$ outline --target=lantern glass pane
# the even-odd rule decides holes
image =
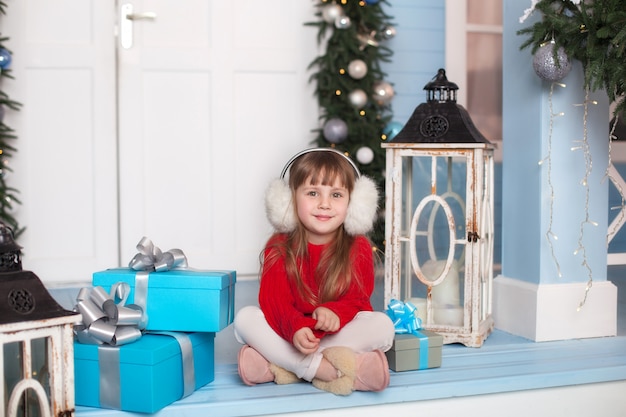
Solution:
[[[403,298],[408,299],[418,308],[418,315],[424,324],[448,326],[464,326],[463,316],[465,271],[467,160],[465,155],[453,152],[448,155],[439,152],[427,153],[422,156],[405,157],[403,164],[407,169],[403,198],[404,206],[412,208],[405,210],[402,227],[406,232],[401,244],[404,262],[402,266],[403,283]]]
[[[32,362],[32,368],[33,378],[43,387],[46,394],[46,398],[50,400],[50,374],[49,353],[49,338],[39,338],[31,340]],[[29,390],[29,401],[31,412],[36,413],[31,415],[39,415],[39,405],[36,396],[32,395],[32,390]]]
[[[19,381],[23,379],[23,363],[22,358],[23,346],[23,342],[14,342],[3,344],[4,373],[5,393],[4,404],[6,405],[13,390]]]
[[[39,399],[35,392],[32,388],[26,388],[20,393],[16,391],[15,395],[19,395],[17,414],[18,417],[37,417],[41,415],[41,406],[50,410],[49,397],[50,399],[50,379],[48,363],[48,349],[47,338],[39,338],[28,341],[23,341],[8,343],[3,346],[4,352],[4,364],[5,374],[4,376],[6,385],[5,394],[5,405],[8,405],[9,399],[19,382],[30,377],[34,381],[31,383],[42,385],[46,393],[46,397],[41,405]],[[30,349],[31,363],[27,365],[24,361],[26,354],[25,343],[30,343]]]

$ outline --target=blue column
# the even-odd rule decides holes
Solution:
[[[595,100],[598,104],[588,104],[588,115],[585,122],[584,109],[585,95],[581,63],[575,61],[571,72],[561,81],[566,87],[555,85],[551,96],[551,83],[538,77],[533,70],[531,48],[520,50],[519,46],[527,39],[515,33],[541,18],[538,10],[522,24],[519,19],[530,5],[530,0],[504,0],[503,17],[503,153],[502,275],[534,284],[554,284],[587,282],[591,276],[594,281],[606,281],[607,251],[606,237],[608,224],[608,180],[605,176],[608,160],[609,113],[607,95],[602,91],[592,93],[587,100]],[[586,128],[588,149],[570,150],[584,146]],[[545,235],[551,230],[550,239]],[[564,116],[552,116],[562,112]]]
[[[571,72],[560,81],[564,87],[543,80],[536,75],[532,65],[533,57],[530,49],[520,50],[520,45],[526,40],[516,32],[541,18],[538,11],[522,24],[518,19],[531,4],[531,0],[503,0],[503,153],[502,176],[502,275],[494,280],[493,316],[496,328],[537,341],[612,336],[616,334],[617,289],[607,278],[608,179],[605,175],[608,163],[609,106],[606,92],[592,92],[587,98],[583,86],[583,74],[581,62],[574,62]]]

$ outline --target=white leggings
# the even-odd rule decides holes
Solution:
[[[334,346],[342,346],[349,347],[357,353],[372,351],[378,349],[384,351],[390,350],[393,341],[395,330],[393,323],[386,313],[363,311],[359,312],[351,322],[347,324],[337,333],[323,337],[320,343],[320,349],[313,354],[305,355],[298,351],[292,344],[281,337],[269,326],[261,309],[255,306],[248,306],[239,310],[234,320],[234,333],[238,343],[250,345],[270,362],[296,374],[299,378],[310,381],[314,378],[322,359],[322,351],[326,348]]]

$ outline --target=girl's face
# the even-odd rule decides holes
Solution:
[[[306,231],[308,243],[317,244],[325,244],[331,241],[336,231],[343,223],[346,217],[349,201],[349,191],[336,178],[332,185],[312,184],[310,176],[305,182],[296,189],[295,196],[297,214]]]

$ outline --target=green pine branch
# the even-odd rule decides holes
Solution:
[[[332,2],[322,0],[317,6],[317,21],[304,23],[317,29],[317,40],[319,44],[325,46],[323,54],[315,58],[308,67],[312,72],[309,81],[315,84],[316,88],[314,93],[320,109],[320,125],[323,126],[327,120],[338,117],[348,125],[348,136],[345,141],[336,144],[328,142],[323,134],[323,127],[313,130],[316,134],[315,145],[325,147],[333,147],[345,152],[352,157],[361,172],[374,180],[381,191],[381,200],[379,205],[384,211],[384,189],[385,153],[381,146],[384,130],[392,117],[390,102],[382,104],[372,98],[374,82],[385,81],[387,75],[380,64],[391,61],[393,52],[385,43],[383,32],[385,28],[392,27],[392,18],[384,12],[383,5],[388,4],[386,0],[382,0],[374,4],[367,4],[363,2],[349,1],[344,4],[337,2],[342,8],[344,14],[350,18],[351,24],[348,28],[336,28],[333,22],[327,22],[323,19],[322,10]],[[367,73],[362,79],[353,79],[347,72],[349,63],[357,59],[364,61],[367,67]],[[349,99],[349,93],[357,89],[362,89],[368,96],[367,104],[361,108],[355,108]],[[384,216],[381,215],[370,237],[377,246],[382,247],[384,236]],[[362,147],[368,147],[374,152],[374,159],[371,163],[363,164],[356,159],[356,153]],[[366,45],[360,36],[371,36],[378,45]]]
[[[516,33],[528,37],[521,45],[521,49],[530,47],[533,54],[547,41],[553,40],[557,46],[562,47],[569,58],[581,61],[584,73],[584,88],[589,88],[593,91],[603,89],[611,101],[616,103],[615,114],[626,115],[626,103],[624,99],[626,92],[626,57],[624,53],[626,45],[626,0],[604,0],[582,1],[578,5],[566,0],[541,0],[536,5],[534,13],[542,13],[542,19]]]
[[[6,173],[12,171],[10,164],[6,163],[7,159],[11,157],[17,150],[13,143],[17,138],[13,129],[5,124],[3,118],[0,122],[0,220],[12,229],[16,240],[25,229],[20,226],[19,222],[13,212],[16,204],[21,204],[21,200],[18,197],[19,191],[13,187],[9,186],[6,181]],[[10,98],[5,92],[0,90],[0,106],[3,113],[8,110],[19,111],[22,105],[18,102]],[[14,78],[9,68],[0,70],[0,88],[2,80]],[[4,49],[12,53],[5,45],[9,38],[0,36],[0,48]],[[0,14],[5,15],[7,6],[5,2],[0,0]]]

